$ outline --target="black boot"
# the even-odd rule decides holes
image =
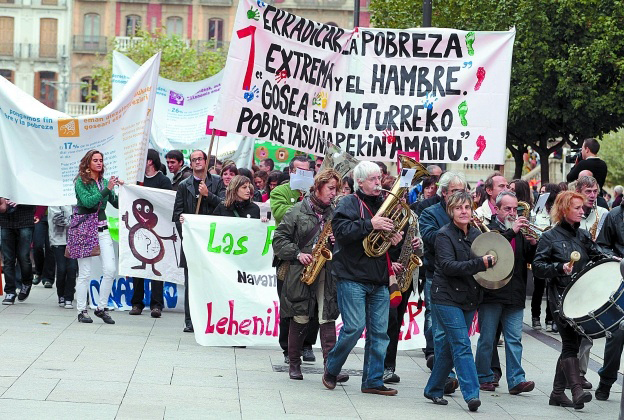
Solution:
[[[303,376],[301,370],[301,358],[303,342],[305,338],[306,324],[299,324],[292,319],[289,326],[288,341],[289,374],[290,379],[298,380],[302,380]]]
[[[567,397],[565,393],[566,379],[561,366],[561,357],[557,360],[555,376],[553,382],[553,389],[551,393],[549,401],[549,405],[565,407],[574,407],[574,403]]]
[[[579,359],[576,357],[569,357],[561,360],[561,366],[568,383],[570,384],[575,409],[583,408],[584,403],[590,402],[592,398],[591,393],[584,391],[582,387],[579,366]]]
[[[319,329],[321,342],[322,352],[325,366],[329,352],[332,350],[336,343],[336,337],[335,322],[329,322],[327,323],[321,324]],[[336,378],[336,382],[343,383],[341,382],[346,382],[349,380],[349,376],[346,374],[341,374],[339,373]]]

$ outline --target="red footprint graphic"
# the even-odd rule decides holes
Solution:
[[[474,90],[477,91],[479,90],[481,86],[483,81],[485,78],[486,72],[484,68],[485,67],[479,67],[476,74],[477,78],[477,82],[474,87]]]
[[[476,139],[477,151],[475,152],[474,159],[476,161],[478,161],[486,147],[486,139],[481,135]]]

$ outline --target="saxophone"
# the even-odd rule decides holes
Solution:
[[[422,260],[413,252],[411,243],[418,230],[418,218],[412,211],[412,219],[410,224],[403,244],[398,262],[402,264],[404,268],[404,270],[396,276],[399,289],[403,293],[407,291],[412,283],[414,270],[423,265]]]
[[[594,201],[594,206],[593,211],[596,219],[589,231],[592,241],[596,241],[597,231],[599,224],[600,220],[598,216],[597,207],[597,200]]]
[[[313,249],[312,254],[313,262],[305,267],[302,273],[301,280],[305,284],[309,285],[313,284],[326,262],[327,261],[332,259],[332,252],[327,246],[327,242],[331,234],[332,234],[331,219],[327,219],[323,228]]]

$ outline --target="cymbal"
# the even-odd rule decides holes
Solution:
[[[496,264],[492,267],[483,272],[474,275],[475,280],[483,287],[494,290],[505,286],[509,281],[513,273],[514,263],[514,252],[508,240],[498,233],[492,232],[488,232],[480,235],[475,239],[471,247],[473,254],[480,257],[488,254],[496,256],[497,260]]]

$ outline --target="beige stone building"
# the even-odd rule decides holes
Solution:
[[[92,83],[91,77],[93,68],[101,64],[107,51],[114,45],[122,52],[128,44],[138,28],[154,31],[163,27],[168,34],[176,34],[187,40],[205,42],[210,45],[227,46],[231,38],[238,2],[234,0],[127,0],[123,2],[108,0],[74,0],[72,15],[72,29],[71,80],[74,86]],[[269,3],[298,15],[324,23],[332,23],[338,26],[348,28],[353,27],[353,18],[354,0],[268,0]],[[86,96],[87,88],[77,88],[70,91],[67,113],[76,115],[95,112],[95,104],[88,104]],[[361,5],[360,26],[369,26],[368,0],[359,0]]]

